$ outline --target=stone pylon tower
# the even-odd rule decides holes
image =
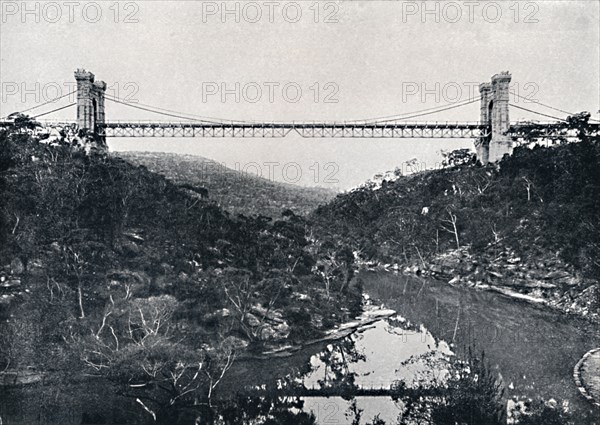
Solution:
[[[491,132],[490,136],[485,138],[479,139],[475,144],[476,148],[477,158],[482,164],[494,163],[500,161],[504,155],[512,153],[512,140],[510,136],[506,134],[510,127],[509,110],[509,87],[512,75],[508,72],[503,72],[493,76],[491,83],[483,83],[479,85],[480,95],[480,121],[490,126]]]
[[[490,103],[492,96],[492,87],[491,83],[482,83],[479,85],[480,97],[480,123],[491,125],[491,112]],[[489,148],[491,136],[481,138],[475,143],[477,159],[484,165],[489,162]]]
[[[93,73],[85,71],[84,69],[79,69],[75,72],[75,76],[77,83],[77,123],[80,129],[86,129],[91,131],[98,136],[104,141],[104,136],[99,134],[100,127],[105,121],[104,97],[106,88],[106,83],[102,81],[95,81],[95,77]]]

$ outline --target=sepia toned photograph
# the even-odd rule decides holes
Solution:
[[[464,0],[0,0],[0,425],[600,425],[600,0]]]

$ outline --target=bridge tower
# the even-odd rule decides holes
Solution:
[[[512,153],[512,139],[507,133],[510,127],[509,112],[509,86],[511,79],[511,74],[507,71],[493,76],[490,83],[483,83],[479,85],[480,95],[480,122],[490,125],[491,133],[488,137],[480,139],[475,143],[477,158],[482,164],[494,163],[500,161],[504,155]]]
[[[104,97],[107,84],[103,81],[95,81],[94,74],[83,69],[78,69],[75,73],[75,78],[77,82],[77,124],[80,129],[88,129],[98,136],[99,130],[99,126],[105,123],[105,101]],[[104,136],[100,136],[101,140],[104,141]]]

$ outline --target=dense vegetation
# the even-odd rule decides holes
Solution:
[[[600,136],[588,136],[585,125],[590,114],[574,117],[569,121],[566,131],[576,131],[580,143],[563,143],[548,147],[518,147],[497,166],[478,166],[472,161],[450,161],[447,168],[405,176],[397,175],[378,184],[372,182],[347,194],[340,195],[330,203],[317,209],[313,217],[320,225],[320,231],[328,231],[342,238],[361,252],[362,259],[408,266],[418,271],[442,270],[431,265],[453,252],[465,258],[464,271],[456,267],[448,273],[451,277],[465,273],[473,282],[512,284],[520,290],[543,288],[547,296],[557,294],[571,300],[579,294],[587,294],[585,311],[595,314],[599,311],[597,284],[600,271]]]
[[[65,138],[49,143],[34,135],[35,124],[24,118],[0,135],[0,370],[58,372],[43,389],[19,389],[14,399],[42,401],[51,412],[53,403],[81,401],[74,393],[62,394],[59,388],[78,389],[84,373],[103,378],[102,392],[132,399],[123,416],[83,417],[87,424],[136,418],[136,423],[215,423],[217,413],[223,423],[314,424],[315,416],[296,410],[303,403],[279,398],[219,398],[219,393],[235,360],[265,350],[318,338],[327,330],[361,311],[361,282],[352,280],[356,250],[362,259],[426,268],[450,251],[465,252],[485,270],[509,252],[510,265],[535,263],[548,270],[556,257],[577,277],[576,282],[565,281],[563,290],[578,293],[593,288],[600,271],[600,144],[597,137],[587,137],[578,120],[571,123],[581,141],[549,148],[518,148],[498,166],[478,167],[464,151],[447,156],[447,169],[384,180],[341,195],[307,218],[296,214],[306,212],[324,192],[295,192],[289,187],[262,181],[240,192],[239,175],[196,179],[202,161],[193,158],[153,154],[127,155],[136,165],[117,157],[73,148],[86,141]],[[412,399],[404,398],[406,423],[464,424],[506,424],[502,385],[481,358],[470,357],[450,364],[451,378],[440,384],[433,397],[429,387]],[[572,418],[559,409],[540,402],[519,418],[521,424],[572,423]],[[345,364],[330,359],[330,368],[336,372],[336,384],[353,386]],[[237,212],[250,205],[251,214],[232,215],[218,204]],[[344,350],[347,339],[320,356]],[[298,210],[278,210],[300,201]],[[102,406],[85,406],[91,411],[102,411]],[[353,413],[357,424],[361,413],[356,407]],[[384,424],[375,417],[371,424]]]
[[[299,215],[305,215],[314,210],[317,206],[325,203],[333,198],[336,193],[332,190],[317,187],[307,188],[284,183],[280,183],[249,173],[244,173],[226,167],[214,161],[197,156],[165,153],[137,152],[120,152],[116,155],[134,164],[143,165],[152,171],[163,175],[176,184],[191,190],[195,187],[207,190],[206,195],[224,209],[234,214],[256,215],[260,214],[278,219],[282,212],[288,209]]]
[[[70,371],[73,378],[84,372],[102,376],[115,383],[118,393],[134,398],[143,409],[162,423],[175,423],[180,415],[201,413],[210,418],[213,397],[221,381],[237,357],[245,353],[316,338],[334,325],[355,316],[360,309],[360,289],[351,284],[353,257],[347,248],[313,237],[305,220],[288,210],[277,221],[265,216],[233,216],[200,194],[180,187],[143,167],[98,152],[87,154],[75,148],[76,140],[39,140],[25,123],[0,132],[0,277],[1,281],[0,370]]]

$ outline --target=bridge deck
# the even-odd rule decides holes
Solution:
[[[203,121],[166,122],[150,121],[110,121],[101,125],[99,133],[107,137],[155,137],[178,138],[196,137],[211,138],[283,138],[293,132],[305,138],[443,138],[479,139],[490,136],[491,126],[478,122],[412,122],[408,121],[380,122],[266,122],[259,123],[249,122],[230,122],[216,123]],[[556,122],[517,122],[512,124],[508,133],[517,138],[522,137],[534,130],[539,137],[560,135],[565,129]],[[75,129],[77,125],[73,122],[39,121],[45,128]],[[592,131],[597,134],[600,129],[600,124],[590,124]],[[10,126],[11,121],[0,121],[0,127]]]
[[[476,138],[483,137],[487,134],[488,128],[477,123],[415,123],[409,122],[397,123],[225,123],[218,124],[199,122],[167,123],[153,123],[109,122],[103,126],[106,137],[210,137],[237,138],[241,137],[262,138],[266,137],[270,138],[285,137],[292,132],[306,138]]]
[[[217,123],[201,121],[171,122],[141,121],[111,121],[103,124],[100,128],[100,133],[107,137],[163,137],[254,138],[282,138],[293,132],[305,138],[462,138],[471,139],[489,136],[489,126],[476,122],[411,122],[407,121],[393,122],[266,122],[261,123],[245,122],[231,122]],[[63,129],[75,128],[75,122],[39,121],[45,127]],[[5,121],[0,123],[0,128],[11,123]]]

